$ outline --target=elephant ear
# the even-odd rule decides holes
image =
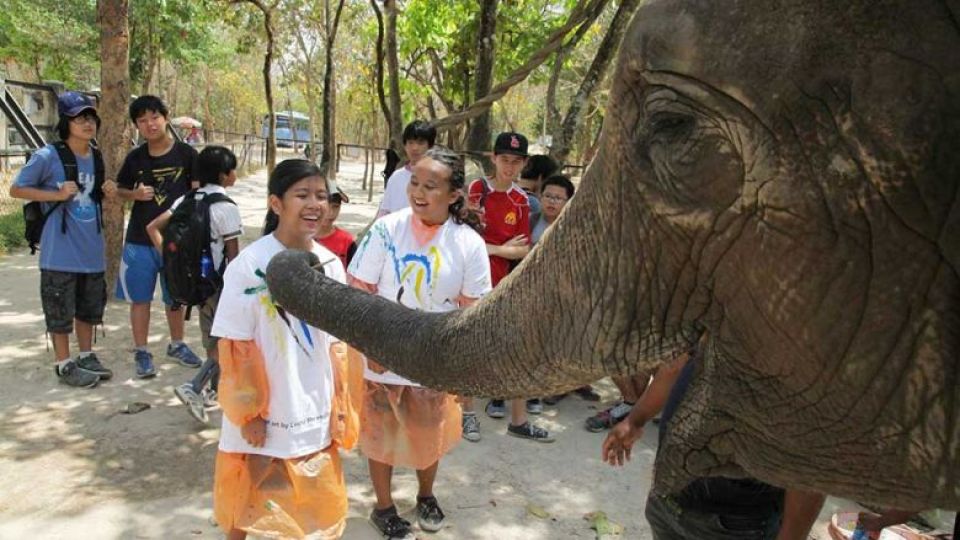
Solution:
[[[724,476],[737,478],[747,476],[743,469],[735,462],[736,435],[734,418],[714,405],[720,402],[716,394],[723,385],[718,383],[717,367],[711,354],[707,353],[699,361],[686,392],[671,418],[657,454],[653,490],[655,494],[663,495],[679,492],[697,478]]]

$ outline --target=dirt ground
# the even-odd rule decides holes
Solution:
[[[167,334],[161,309],[154,305],[149,342],[157,362],[159,377],[145,381],[134,378],[127,305],[112,300],[108,305],[103,334],[98,333],[95,349],[103,362],[115,371],[115,378],[92,390],[77,390],[58,384],[52,371],[52,354],[46,347],[40,308],[37,259],[22,251],[0,258],[0,498],[0,539],[44,538],[97,539],[158,538],[220,538],[211,520],[211,479],[219,428],[202,426],[191,419],[172,393],[173,387],[191,378],[194,372],[164,358]],[[622,538],[651,538],[642,513],[656,447],[655,430],[649,429],[626,470],[614,470],[598,460],[603,435],[583,430],[583,420],[602,406],[571,397],[546,410],[538,421],[558,436],[555,444],[538,444],[505,436],[506,421],[481,416],[482,442],[462,444],[442,460],[436,493],[448,517],[446,529],[421,538],[452,539],[525,539],[596,538],[583,515],[600,510],[625,528]],[[354,540],[379,538],[366,519],[374,500],[362,457],[355,451],[344,456],[350,503],[350,517],[344,538]],[[360,191],[361,164],[347,162],[341,174],[341,184],[351,196],[351,203],[343,206],[340,225],[354,232],[369,223],[383,189],[378,177],[373,203]],[[246,241],[257,238],[265,210],[266,178],[262,172],[241,180],[231,193],[242,209]],[[415,502],[416,482],[411,470],[395,474],[395,496],[401,512],[410,512]],[[196,320],[188,322],[187,342],[197,351],[201,350]],[[616,389],[607,379],[596,386],[608,403],[616,398]],[[122,412],[132,402],[146,402],[152,407],[133,416]],[[821,517],[851,504],[830,500]],[[813,538],[825,538],[822,519]],[[220,413],[212,414],[213,425],[219,426]]]

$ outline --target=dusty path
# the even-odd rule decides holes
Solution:
[[[150,381],[134,379],[126,304],[112,302],[107,306],[105,332],[94,346],[104,363],[115,371],[114,379],[93,390],[76,390],[58,384],[51,370],[51,354],[45,349],[36,260],[23,251],[0,259],[0,495],[0,539],[43,538],[220,538],[210,520],[212,468],[219,430],[197,425],[172,395],[173,386],[191,378],[193,371],[167,361],[162,354],[167,340],[162,313],[155,305],[149,341],[161,375]],[[479,444],[463,443],[442,461],[436,492],[448,516],[448,527],[428,539],[529,539],[596,538],[582,515],[600,509],[626,528],[623,538],[646,539],[650,534],[642,515],[656,443],[654,430],[648,430],[627,470],[614,470],[601,464],[598,457],[602,434],[587,433],[582,427],[583,419],[596,412],[596,406],[572,397],[547,410],[539,422],[558,434],[556,444],[542,445],[504,436],[505,422],[481,417],[483,438]],[[379,538],[365,519],[374,501],[363,461],[355,451],[345,458],[351,513],[345,539]],[[261,173],[242,180],[230,192],[242,209],[247,241],[258,236],[265,208],[266,176]],[[361,229],[372,217],[383,186],[369,204],[358,183],[362,166],[346,163],[340,181],[353,200],[342,208],[341,225],[353,231]],[[411,471],[400,471],[395,478],[395,494],[402,513],[413,507],[416,483]],[[149,402],[151,408],[134,416],[120,413],[130,402]],[[199,333],[195,322],[188,322],[188,342],[199,352]],[[607,381],[597,385],[608,401],[615,398],[615,388]],[[544,518],[533,515],[542,509],[550,515]]]

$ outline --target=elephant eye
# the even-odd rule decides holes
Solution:
[[[659,112],[652,115],[648,122],[648,131],[651,142],[670,143],[685,139],[691,135],[696,125],[696,119],[691,115],[673,112]]]

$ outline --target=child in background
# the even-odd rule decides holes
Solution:
[[[346,275],[338,258],[313,240],[328,205],[327,184],[318,167],[308,160],[293,159],[280,162],[268,178],[269,208],[264,236],[246,247],[229,266],[211,334],[220,337],[219,346],[221,372],[220,402],[224,415],[215,469],[214,502],[216,520],[230,540],[243,539],[248,534],[272,538],[338,538],[344,530],[347,507],[346,491],[338,448],[352,446],[356,431],[353,412],[343,395],[345,391],[341,357],[331,348],[336,339],[285,312],[274,303],[265,281],[265,269],[275,254],[287,249],[311,251],[318,257],[326,276],[344,284]]]
[[[207,358],[192,381],[176,387],[174,393],[181,402],[188,407],[188,413],[203,424],[208,422],[207,409],[215,406],[219,377],[217,338],[210,333],[220,295],[218,291],[199,307],[199,321],[203,344],[206,350]],[[222,277],[226,267],[239,253],[239,238],[243,233],[241,216],[237,205],[226,201],[213,203],[209,208],[210,215],[211,251],[213,265]],[[199,192],[209,195],[216,193],[226,195],[226,189],[236,184],[237,157],[228,149],[218,146],[207,146],[198,156],[196,177],[200,183]],[[181,197],[169,208],[147,225],[147,232],[155,247],[162,252],[162,232],[176,209],[185,198]]]
[[[541,219],[542,203],[540,199],[542,181],[561,170],[558,162],[549,156],[545,155],[532,155],[528,159],[524,168],[521,172],[517,184],[525,191],[528,196],[530,207],[530,222],[532,226]]]
[[[406,164],[392,173],[388,180],[377,214],[378,218],[393,212],[406,208],[409,204],[406,191],[412,172],[412,168],[435,143],[436,137],[436,129],[425,120],[414,120],[405,127],[402,136],[404,151],[408,159]]]
[[[338,256],[345,267],[349,265],[357,246],[354,237],[347,231],[334,225],[340,213],[341,203],[350,203],[347,195],[338,189],[332,189],[328,203],[329,210],[319,224],[317,237],[313,238],[319,243]]]

